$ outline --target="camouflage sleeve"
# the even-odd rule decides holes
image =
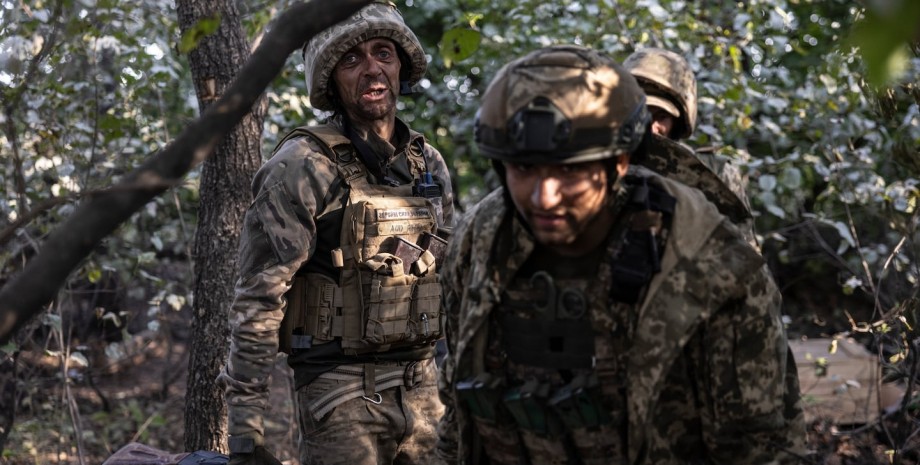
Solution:
[[[440,274],[440,281],[443,291],[443,306],[446,316],[445,330],[448,352],[439,375],[439,391],[441,400],[445,407],[445,412],[438,425],[438,433],[439,437],[435,454],[446,463],[457,463],[460,426],[457,422],[457,410],[452,381],[459,361],[456,349],[461,307],[461,301],[466,285],[465,271],[470,269],[471,234],[469,234],[472,217],[472,211],[458,220],[458,224],[449,242],[447,253],[448,260]]]
[[[790,418],[789,398],[799,396],[798,392],[787,392],[790,386],[795,389],[798,383],[790,384],[788,364],[795,362],[787,358],[789,351],[780,311],[781,296],[766,266],[760,266],[744,279],[739,277],[732,289],[723,289],[732,297],[702,325],[694,343],[695,349],[691,365],[698,378],[693,382],[700,393],[702,438],[712,463],[739,464],[796,463],[804,447],[805,434],[801,416]],[[714,236],[710,248],[712,261],[716,263],[727,254],[741,253],[740,249],[748,246],[738,241],[736,227],[726,223]]]
[[[429,168],[436,179],[440,180],[443,194],[442,199],[443,226],[449,228],[453,226],[454,215],[454,195],[452,189],[451,177],[446,162],[438,150],[426,143],[424,150],[424,155]]]
[[[229,359],[219,378],[224,383],[228,410],[229,435],[251,437],[260,445],[263,437],[263,413],[268,405],[268,378],[277,355],[278,345],[278,332],[285,305],[283,295],[289,290],[293,275],[315,250],[316,227],[314,217],[323,208],[320,204],[337,174],[336,168],[312,141],[304,137],[286,142],[259,171],[253,181],[254,199],[245,216],[240,245],[240,272],[235,291],[235,298],[229,313],[231,335]]]
[[[724,156],[713,156],[712,159],[703,158],[703,160],[719,177],[737,197],[748,211],[751,211],[750,201],[746,191],[747,185],[747,180],[738,165],[729,158]],[[756,249],[761,250],[753,228],[753,218],[749,218],[744,221],[736,223],[740,230],[744,239]]]
[[[747,181],[739,166],[732,159],[727,156],[709,153],[701,153],[697,152],[696,155],[705,165],[711,169],[738,198],[749,211],[750,209],[750,202],[746,191],[747,185]]]

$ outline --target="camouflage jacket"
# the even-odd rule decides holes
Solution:
[[[661,136],[653,135],[648,156],[637,163],[643,165],[664,176],[700,190],[718,208],[719,212],[726,216],[740,228],[745,239],[757,248],[753,225],[753,218],[743,176],[739,168],[729,158],[711,153],[699,153],[684,144]]]
[[[278,353],[278,332],[285,308],[284,295],[290,288],[294,274],[315,255],[319,235],[317,217],[333,202],[344,205],[343,200],[348,194],[348,188],[338,188],[342,181],[334,161],[327,156],[317,142],[306,136],[285,140],[255,175],[252,185],[254,199],[245,216],[240,243],[240,277],[236,284],[235,298],[229,313],[231,336],[229,360],[219,379],[225,384],[228,411],[229,435],[251,437],[260,445],[263,437],[263,413],[268,405],[268,378]],[[446,163],[436,149],[425,142],[423,146],[423,155],[433,175],[443,181],[443,222],[449,226],[452,219],[452,195]],[[397,120],[398,129],[409,139],[397,151],[411,146],[424,137]],[[405,159],[405,155],[398,151],[390,160]]]
[[[780,315],[781,297],[758,254],[741,238],[738,229],[697,190],[658,176],[642,167],[633,166],[630,173],[647,176],[678,200],[661,266],[638,309],[638,321],[627,363],[628,455],[632,464],[674,464],[687,462],[693,449],[707,463],[759,464],[795,462],[783,449],[801,450],[805,439],[795,367],[791,359]],[[534,248],[533,239],[506,204],[502,191],[497,189],[459,220],[447,253],[452,259],[442,271],[449,353],[440,378],[441,397],[447,409],[439,427],[438,455],[447,463],[476,463],[471,424],[463,406],[456,403],[456,382],[483,372],[489,317],[506,286]],[[497,240],[506,244],[507,256],[493,256]]]

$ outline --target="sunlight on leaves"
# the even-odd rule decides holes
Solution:
[[[454,63],[465,59],[469,57],[478,50],[482,36],[480,32],[471,29],[461,28],[454,28],[445,32],[442,37],[439,46],[442,58],[446,67],[450,68]]]

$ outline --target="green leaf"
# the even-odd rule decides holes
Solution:
[[[220,15],[209,18],[205,18],[199,21],[193,26],[182,34],[179,44],[178,49],[180,53],[184,54],[188,53],[197,47],[201,40],[210,35],[214,34],[219,28],[221,21]]]
[[[866,74],[867,80],[877,88],[899,77],[907,68],[910,56],[907,45],[920,31],[920,2],[913,0],[894,0],[868,8],[864,20],[856,24],[846,45],[858,47],[867,69]]]
[[[0,352],[2,352],[8,354],[13,354],[19,350],[19,346],[15,342],[11,341],[6,344],[2,346],[0,346]]]
[[[816,359],[814,364],[815,374],[816,377],[823,377],[827,376],[828,368],[829,363],[827,358],[823,357],[820,357]]]
[[[732,60],[734,72],[740,74],[742,70],[741,57],[741,52],[740,48],[732,44],[729,48],[729,54]]]
[[[465,13],[464,16],[465,20],[469,23],[470,28],[476,28],[476,21],[480,20],[484,18],[484,14],[480,13]]]
[[[784,187],[791,190],[795,190],[799,189],[802,185],[802,176],[801,172],[798,168],[790,166],[785,169],[781,174],[780,181]]]
[[[455,28],[447,31],[443,34],[439,46],[441,51],[441,55],[446,67],[450,68],[454,62],[460,61],[469,57],[478,50],[482,36],[480,32],[471,29],[463,28]]]
[[[98,282],[102,277],[102,269],[96,266],[93,266],[87,270],[87,278],[89,282],[94,284]]]

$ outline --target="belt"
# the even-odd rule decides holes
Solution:
[[[410,390],[421,383],[425,368],[431,363],[431,359],[410,362],[406,365],[383,365],[371,363],[360,365],[340,365],[329,371],[322,373],[318,378],[347,382],[322,394],[308,405],[314,419],[318,421],[330,411],[345,402],[360,397],[375,404],[382,403],[382,397],[379,392],[393,388],[403,386]]]

